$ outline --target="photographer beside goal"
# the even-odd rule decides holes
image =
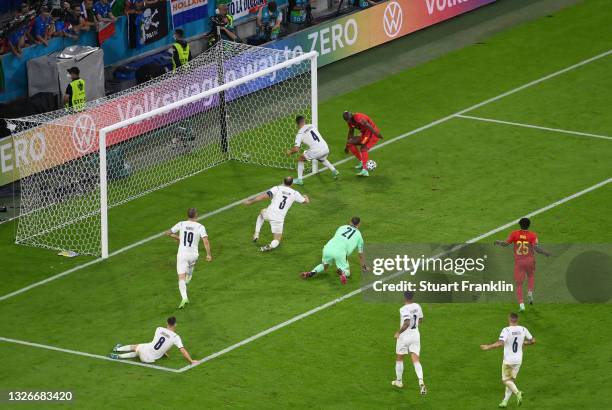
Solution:
[[[293,183],[297,185],[303,185],[304,160],[310,161],[317,160],[327,167],[332,173],[333,178],[337,178],[339,172],[327,158],[329,154],[329,149],[327,144],[318,130],[313,124],[306,124],[304,116],[300,115],[296,117],[296,123],[298,130],[295,141],[295,146],[288,150],[286,155],[290,156],[298,152],[303,142],[309,148],[299,155],[297,168],[298,172],[298,177]]]

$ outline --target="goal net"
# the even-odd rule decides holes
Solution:
[[[134,88],[89,103],[79,111],[59,111],[9,121],[17,127],[14,137],[16,176],[20,181],[20,215],[17,228],[16,243],[83,254],[108,256],[108,209],[120,205],[230,160],[277,168],[294,168],[295,160],[285,155],[295,136],[295,117],[300,113],[310,122],[317,124],[316,53],[295,53],[222,41],[187,65]]]

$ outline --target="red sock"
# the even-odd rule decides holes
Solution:
[[[369,158],[369,154],[368,150],[364,150],[362,151],[361,152],[362,169],[366,169],[366,165]]]
[[[531,293],[532,292],[534,291],[535,283],[535,275],[531,274],[533,275],[528,275],[528,289]]]
[[[360,152],[355,145],[351,144],[348,144],[347,146],[348,148],[358,160],[361,160],[361,154]]]
[[[523,283],[521,282],[516,282],[516,291],[517,297],[519,304],[520,304],[524,303],[523,294]]]

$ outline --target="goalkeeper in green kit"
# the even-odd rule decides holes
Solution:
[[[334,237],[327,242],[323,249],[322,255],[322,263],[318,265],[311,271],[302,273],[302,277],[305,279],[312,277],[317,273],[323,272],[333,262],[335,263],[340,280],[342,284],[346,284],[347,279],[350,275],[350,271],[349,264],[347,259],[356,248],[358,250],[361,267],[364,272],[367,270],[364,253],[364,243],[360,230],[359,232],[360,221],[360,217],[352,217],[350,225],[342,225],[337,229]]]

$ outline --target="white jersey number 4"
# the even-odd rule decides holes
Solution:
[[[300,147],[302,143],[308,145],[309,149],[316,150],[322,150],[324,151],[328,149],[327,144],[315,126],[311,124],[306,124],[299,130],[296,136],[295,143],[295,147]]]

